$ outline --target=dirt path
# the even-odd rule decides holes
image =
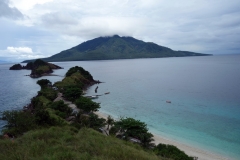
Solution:
[[[64,103],[65,104],[69,106],[67,107],[69,107],[74,111],[80,112],[79,111],[79,110],[75,104],[74,104],[70,101],[65,100],[62,96],[62,92],[61,94],[59,91],[58,96],[54,101],[54,102],[62,100]]]

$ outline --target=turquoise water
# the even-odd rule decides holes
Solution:
[[[98,85],[98,95],[109,91],[110,94],[99,97],[96,101],[101,103],[101,112],[111,115],[118,119],[120,116],[136,118],[147,123],[150,130],[157,134],[202,148],[217,153],[236,159],[240,156],[240,76],[240,55],[233,55],[229,56],[192,57],[176,58],[145,59],[127,60],[96,61],[78,62],[61,62],[55,63],[65,68],[54,72],[60,76],[54,77],[43,77],[55,82],[62,79],[68,68],[78,65],[83,67],[91,73],[95,79],[105,82]],[[8,92],[1,92],[0,98],[1,110],[5,110],[9,108],[18,108],[30,102],[30,98],[35,95],[39,88],[36,84],[37,79],[32,79],[22,75],[29,74],[28,71],[8,71],[0,64],[0,73],[9,76],[0,78],[0,89],[5,91],[8,85]],[[88,90],[89,95],[94,94],[95,85]],[[165,101],[170,99],[171,103]]]
[[[93,76],[107,82],[99,85],[98,93],[111,92],[110,95],[106,95],[101,97],[96,101],[101,103],[102,112],[115,116],[115,118],[122,116],[132,117],[143,121],[147,123],[150,130],[155,133],[189,144],[230,157],[238,159],[240,146],[240,73],[240,56],[215,56],[211,57],[170,58],[162,59],[123,60],[108,62],[104,61],[99,65],[97,73]],[[94,94],[95,85],[89,90],[89,94]],[[171,100],[171,104],[165,102]]]

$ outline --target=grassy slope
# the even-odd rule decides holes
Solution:
[[[113,137],[107,137],[91,129],[83,128],[79,130],[69,127],[52,127],[52,128],[33,131],[28,132],[21,137],[12,142],[9,140],[0,140],[0,159],[16,160],[17,159],[22,160],[26,160],[30,159],[39,160],[45,159],[46,160],[71,160],[75,159],[88,160],[92,159],[97,160],[158,160],[162,159],[151,153],[145,152],[138,146],[125,141],[119,140]]]

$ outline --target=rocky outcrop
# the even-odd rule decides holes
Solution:
[[[20,65],[22,64],[16,64],[11,67],[10,66],[10,70],[19,70],[24,69],[31,70],[31,72],[30,77],[35,78],[39,78],[39,77],[53,73],[53,69],[61,69],[63,68],[54,64],[43,61],[39,59],[37,60],[36,61],[27,63],[27,65],[25,66]]]
[[[23,69],[23,66],[20,64],[15,64],[9,68],[11,69],[9,70],[19,70]]]

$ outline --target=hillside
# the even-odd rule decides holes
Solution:
[[[147,58],[175,57],[194,56],[205,56],[209,54],[203,54],[186,51],[175,51],[169,48],[161,46],[151,42],[146,42],[136,39],[132,37],[122,37],[115,35],[111,37],[101,37],[90,40],[82,43],[70,49],[63,51],[48,58],[43,58],[43,60],[48,61],[74,61],[97,60],[101,60],[124,59]],[[26,63],[32,60],[27,60]]]
[[[88,160],[92,159],[97,160],[132,160],[136,159],[147,160],[162,160],[166,159],[157,156],[151,152],[146,152],[139,146],[132,144],[129,142],[123,141],[113,137],[108,137],[95,131],[91,129],[83,128],[79,130],[75,128],[71,127],[53,127],[27,132],[21,137],[16,139],[14,143],[8,140],[0,139],[0,147],[1,151],[0,155],[0,159],[5,160],[17,160],[15,159],[24,160],[28,160],[32,159],[39,160],[43,159],[50,160]]]

